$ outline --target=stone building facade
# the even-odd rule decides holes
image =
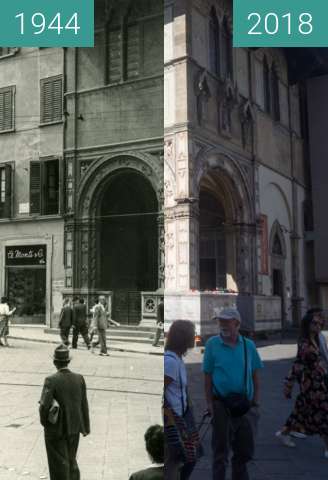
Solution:
[[[76,49],[1,49],[0,66],[0,172],[1,183],[0,220],[0,290],[8,295],[12,304],[22,303],[15,320],[27,323],[43,323],[56,327],[63,297],[83,296],[90,307],[99,293],[106,294],[113,318],[123,323],[138,324],[142,319],[155,318],[160,294],[158,289],[164,286],[164,231],[162,207],[163,201],[163,3],[159,0],[116,1],[96,0],[95,5],[95,47]],[[38,292],[38,305],[31,309],[31,292]]]
[[[100,292],[104,292],[111,307],[113,318],[124,323],[139,323],[142,315],[146,318],[155,314],[158,296],[152,294],[163,285],[164,265],[162,208],[163,196],[163,3],[159,0],[153,1],[142,0],[135,2],[96,1],[96,27],[95,47],[91,49],[68,49],[66,56],[67,81],[65,98],[66,112],[65,155],[66,176],[65,233],[65,294],[78,293],[87,295],[90,302]]]
[[[307,300],[305,282],[303,224],[303,203],[305,198],[304,145],[301,128],[300,96],[298,83],[291,85],[289,77],[289,59],[284,49],[256,49],[232,48],[232,17],[230,1],[200,0],[167,0],[165,4],[165,73],[164,80],[165,102],[165,151],[164,174],[165,208],[165,258],[166,318],[168,322],[178,318],[192,319],[198,325],[198,333],[206,335],[211,329],[213,310],[228,305],[237,305],[242,312],[246,328],[253,330],[271,330],[297,323]]]
[[[63,259],[63,192],[62,188],[64,123],[62,113],[63,65],[64,53],[62,49],[39,49],[35,48],[15,49],[2,49],[0,53],[0,163],[1,189],[0,214],[0,292],[7,295],[11,304],[17,307],[15,321],[22,323],[49,323],[53,312],[60,309],[64,284]]]

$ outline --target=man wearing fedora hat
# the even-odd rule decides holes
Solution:
[[[84,437],[90,433],[90,425],[86,386],[83,376],[72,372],[67,368],[70,361],[70,356],[68,347],[64,345],[60,345],[55,350],[53,358],[53,362],[58,371],[45,379],[40,401],[39,414],[40,412],[40,421],[44,428],[46,452],[47,452],[50,480],[80,480],[80,473],[76,458],[81,433]],[[54,416],[52,413],[54,406],[59,408],[58,417]]]
[[[205,393],[209,412],[212,417],[213,480],[225,480],[230,451],[232,448],[233,454],[231,461],[232,465],[232,480],[249,480],[247,464],[252,458],[254,453],[254,437],[259,417],[259,378],[258,373],[262,363],[253,341],[242,337],[239,333],[241,318],[239,311],[234,308],[226,308],[219,311],[215,311],[213,319],[218,323],[219,334],[209,339],[206,345],[203,366],[205,377]]]

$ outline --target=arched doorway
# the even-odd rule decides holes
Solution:
[[[102,190],[97,211],[98,256],[97,289],[113,292],[112,316],[117,321],[124,324],[138,324],[141,319],[141,291],[155,291],[158,287],[158,228],[157,221],[158,203],[156,195],[149,181],[140,173],[131,169],[121,169],[110,175]]]

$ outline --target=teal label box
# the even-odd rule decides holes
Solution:
[[[11,0],[3,3],[0,19],[0,47],[94,47],[94,0]]]
[[[328,47],[328,0],[234,0],[233,5],[233,47]]]

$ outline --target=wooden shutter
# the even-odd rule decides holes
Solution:
[[[39,161],[30,162],[30,214],[41,214],[41,165]]]
[[[41,81],[41,123],[49,123],[62,120],[62,104],[63,100],[62,95],[62,78],[57,77],[51,78]]]
[[[0,90],[0,131],[10,130],[14,129],[13,128],[13,88],[5,89]]]
[[[5,168],[5,198],[4,213],[4,217],[9,218],[12,216],[12,169],[11,165],[6,165]]]
[[[122,36],[120,28],[116,28],[109,31],[108,34],[108,83],[115,83],[121,81],[122,63]]]

